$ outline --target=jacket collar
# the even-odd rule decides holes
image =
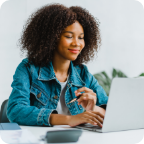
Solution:
[[[52,61],[50,61],[47,66],[43,67],[40,67],[40,71],[39,73],[38,80],[47,81],[49,81],[53,79],[57,79],[55,75],[52,63]],[[76,86],[84,86],[85,84],[81,78],[78,72],[74,66],[73,65],[72,60],[70,63],[70,71],[69,76],[68,83]]]

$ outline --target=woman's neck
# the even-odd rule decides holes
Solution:
[[[55,74],[61,76],[68,76],[69,69],[70,65],[70,60],[65,60],[57,58],[59,57],[54,57],[52,61],[53,66]]]

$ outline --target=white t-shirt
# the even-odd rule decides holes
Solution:
[[[71,115],[68,108],[67,107],[65,103],[65,94],[67,81],[69,76],[68,76],[66,81],[64,82],[60,82],[61,86],[61,92],[59,101],[56,109],[58,112],[58,114]]]

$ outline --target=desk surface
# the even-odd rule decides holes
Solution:
[[[103,144],[136,144],[143,140],[144,134],[144,129],[139,129],[137,130],[122,131],[118,132],[102,133],[95,132],[91,131],[83,130],[82,136],[80,137],[78,142],[76,143],[82,144],[87,143],[94,144],[92,143]],[[46,127],[30,126],[19,126],[23,129],[27,129],[38,139],[40,139],[41,136],[45,135],[48,130],[54,129],[58,129],[58,127]]]

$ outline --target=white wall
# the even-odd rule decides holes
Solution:
[[[19,47],[18,49],[16,45],[18,38],[19,40],[21,29],[22,31],[23,24],[26,17],[26,1],[24,0],[8,0],[10,1],[6,1],[2,6],[0,10],[0,92],[1,90],[0,99],[0,105],[4,100],[8,98],[11,92],[11,84],[13,80],[13,75],[17,66],[20,62],[22,59],[20,56],[20,52]]]
[[[97,58],[96,56],[94,61],[88,63],[87,66],[92,74],[105,70],[111,77],[111,72],[113,67],[121,70],[130,77],[138,76],[140,73],[144,72],[144,65],[143,67],[144,58],[144,10],[141,4],[134,0],[70,0],[72,1],[64,0],[10,0],[5,2],[2,6],[0,10],[0,64],[0,91],[0,106],[3,100],[8,98],[11,92],[11,84],[13,80],[13,75],[17,66],[25,56],[22,57],[19,48],[17,47],[17,43],[21,33],[23,25],[26,20],[30,14],[40,7],[46,4],[54,2],[63,4],[67,6],[72,6],[78,5],[83,7],[90,11],[91,14],[98,18],[101,23],[100,27],[101,31],[102,39],[102,45]]]

